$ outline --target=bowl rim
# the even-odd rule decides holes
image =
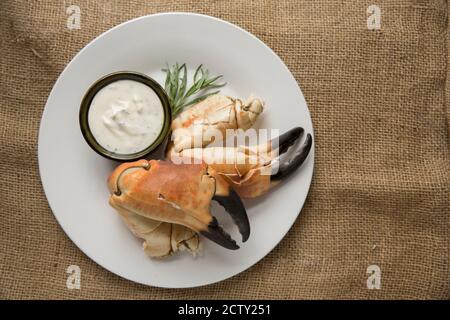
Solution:
[[[164,142],[170,131],[172,119],[172,114],[169,99],[165,91],[157,81],[150,77],[142,73],[134,71],[116,71],[103,76],[90,85],[83,97],[80,104],[79,117],[79,123],[82,134],[88,145],[98,154],[111,160],[122,161],[133,161],[143,158],[147,156]],[[146,148],[138,152],[130,154],[118,154],[108,150],[99,144],[90,130],[88,118],[90,108],[93,99],[100,90],[112,83],[121,80],[133,80],[144,84],[151,88],[157,95],[161,102],[164,112],[164,122],[158,137]]]

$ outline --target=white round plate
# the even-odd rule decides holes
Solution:
[[[57,220],[68,236],[86,255],[108,270],[127,279],[152,286],[178,288],[201,286],[227,279],[247,269],[268,254],[286,234],[296,219],[303,205],[308,192],[313,173],[314,147],[304,164],[292,177],[258,200],[245,201],[251,225],[250,239],[236,251],[227,250],[203,238],[201,255],[194,257],[185,252],[163,260],[149,259],[141,248],[142,241],[133,236],[108,203],[109,194],[106,185],[106,179],[116,164],[99,156],[85,143],[79,127],[78,116],[80,102],[87,88],[99,78],[114,71],[129,70],[145,73],[162,83],[165,77],[161,69],[166,63],[185,62],[192,68],[202,63],[214,74],[222,74],[228,85],[223,89],[223,93],[245,98],[252,93],[266,101],[266,107],[256,125],[260,128],[276,128],[282,133],[296,126],[301,126],[309,133],[313,133],[311,118],[303,95],[289,70],[276,54],[261,41],[246,31],[232,24],[213,17],[189,13],[164,13],[137,18],[115,27],[95,39],[79,52],[67,66],[55,84],[46,104],[40,126],[38,151],[40,174],[47,199]],[[241,238],[231,220],[216,206],[212,206],[223,226],[239,243]]]

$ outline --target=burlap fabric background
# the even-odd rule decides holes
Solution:
[[[0,197],[1,201],[0,232],[0,298],[124,298],[165,299],[188,298],[431,298],[447,299],[450,295],[449,245],[450,241],[449,200],[450,180],[448,119],[450,115],[445,93],[448,74],[448,6],[445,0],[261,1],[137,1],[23,1],[1,0],[0,5]],[[226,281],[206,287],[183,290],[168,290],[137,285],[108,272],[86,257],[65,235],[52,215],[41,187],[37,162],[37,138],[40,119],[47,97],[57,77],[73,56],[93,38],[113,26],[134,17],[162,11],[191,11],[213,15],[242,26],[263,40],[280,55],[301,85],[310,109],[315,127],[316,157],[314,180],[307,203],[295,225],[277,248],[251,269]],[[367,29],[367,6],[375,3],[382,8],[382,30],[373,32]],[[67,15],[64,8],[74,3],[81,8],[82,30],[69,30],[66,26]],[[71,263],[82,267],[81,290],[68,290],[66,269]],[[367,267],[374,264],[381,268],[381,290],[367,290]]]

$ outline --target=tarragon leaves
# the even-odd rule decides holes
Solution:
[[[169,100],[172,110],[172,116],[175,117],[186,107],[199,102],[211,95],[216,94],[221,90],[217,90],[212,92],[209,90],[220,88],[226,85],[226,83],[217,83],[222,77],[222,75],[210,77],[208,70],[203,67],[203,65],[199,65],[195,71],[192,84],[188,89],[187,82],[188,74],[186,64],[180,65],[177,63],[171,67],[168,65],[162,71],[166,72],[165,86],[165,90],[169,98]]]

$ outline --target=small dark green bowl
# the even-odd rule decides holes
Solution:
[[[132,161],[147,157],[159,146],[164,142],[170,131],[172,116],[168,97],[163,88],[153,79],[141,73],[126,71],[119,71],[107,75],[96,81],[87,91],[81,102],[79,117],[80,126],[83,136],[90,147],[100,155],[109,159],[120,161]],[[88,118],[90,106],[95,95],[103,88],[109,84],[119,80],[132,80],[140,82],[150,87],[158,96],[162,104],[164,111],[164,122],[163,127],[157,139],[145,149],[136,153],[130,154],[118,154],[110,151],[101,146],[96,140],[91,132],[89,125]]]

